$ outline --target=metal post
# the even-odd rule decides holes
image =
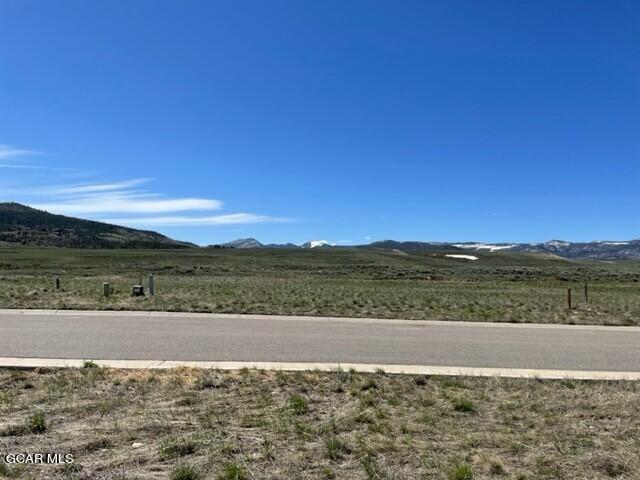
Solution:
[[[59,290],[60,288],[60,278],[58,277],[56,277],[55,282],[55,286],[56,290]]]
[[[567,298],[568,308],[571,309],[572,309],[572,301],[571,292],[571,288],[568,288],[567,291]]]
[[[110,283],[108,282],[104,282],[103,285],[103,296],[105,297],[109,297],[111,292],[110,287]]]
[[[585,303],[588,303],[588,285],[585,281],[584,289]]]
[[[148,277],[148,287],[149,295],[152,296],[155,294],[155,283],[154,276],[153,274],[149,274]]]

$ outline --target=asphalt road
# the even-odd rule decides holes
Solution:
[[[495,324],[464,322],[439,322],[228,315],[92,312],[0,311],[0,357],[83,358],[125,360],[230,361],[272,362],[316,362],[511,368],[640,372],[640,327],[596,327],[529,324]]]

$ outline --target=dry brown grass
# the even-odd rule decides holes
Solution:
[[[252,371],[225,372],[184,369],[169,371],[124,371],[86,368],[80,369],[27,371],[0,370],[0,449],[5,452],[73,452],[76,462],[71,466],[31,466],[22,470],[0,465],[0,471],[20,478],[83,479],[142,479],[191,478],[189,472],[202,474],[202,478],[299,479],[463,479],[468,478],[555,479],[640,478],[640,382],[596,382],[430,377],[334,372],[283,373]],[[23,430],[27,420],[38,411],[46,416],[47,432],[38,434]]]

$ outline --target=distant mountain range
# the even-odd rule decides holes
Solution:
[[[0,203],[0,243],[40,246],[86,248],[179,248],[196,247],[190,243],[177,241],[155,232],[140,230],[93,221],[53,214],[16,203]]]
[[[494,244],[496,245],[488,245],[467,243],[457,244],[460,248],[479,251],[483,250],[496,251],[500,250],[517,252],[548,253],[557,255],[565,258],[586,259],[616,260],[625,259],[640,259],[640,240],[620,241],[571,242],[559,240],[552,240],[544,243]]]
[[[260,242],[254,238],[246,238],[244,239],[238,239],[221,245],[222,247],[233,248],[239,248],[243,249],[250,248],[260,248],[265,246]]]
[[[217,245],[211,245],[208,247],[221,248],[238,248],[242,249],[251,248],[315,248],[335,246],[324,240],[312,240],[299,245],[291,243],[281,244],[263,244],[254,238],[247,238],[237,239],[233,241]]]
[[[253,238],[236,240],[223,245],[230,248],[366,248],[392,250],[408,252],[440,252],[444,251],[455,252],[471,251],[492,253],[499,252],[523,252],[528,253],[551,254],[564,258],[573,259],[617,260],[632,259],[640,259],[640,240],[618,241],[570,242],[559,240],[553,240],[543,243],[500,243],[492,244],[472,242],[431,242],[409,241],[404,242],[391,240],[377,241],[366,245],[348,246],[337,247],[323,240],[312,240],[299,245],[289,243],[284,245],[268,244],[263,244]]]
[[[226,243],[213,245],[209,245],[209,248],[238,248],[242,249],[253,248],[300,248],[300,246],[292,243],[280,244],[263,244],[254,238],[247,238],[239,239]]]
[[[191,243],[178,241],[152,231],[141,230],[93,221],[53,214],[16,203],[0,203],[0,244],[84,248],[197,248]],[[324,240],[311,240],[300,245],[291,243],[283,244],[263,244],[254,238],[245,238],[219,245],[209,245],[210,248],[264,249],[268,248],[309,249],[356,248],[392,250],[407,252],[485,252],[489,253],[504,252],[519,252],[545,254],[550,254],[569,259],[615,260],[640,259],[640,240],[615,241],[573,242],[557,240],[541,243],[499,243],[493,244],[466,242],[457,243],[383,240],[364,245],[338,247]]]

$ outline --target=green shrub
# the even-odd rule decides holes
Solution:
[[[293,394],[289,399],[289,408],[297,415],[301,415],[307,412],[309,407],[309,403],[307,399],[301,395]]]
[[[323,467],[322,470],[322,477],[328,480],[332,480],[336,478],[336,474],[329,468],[327,467]]]
[[[377,403],[377,401],[373,394],[366,393],[368,394],[361,395],[360,398],[360,404],[361,408],[366,409],[364,408],[374,407]]]
[[[473,480],[474,476],[473,471],[471,466],[465,463],[458,463],[451,469],[448,475],[449,480]]]
[[[44,413],[40,412],[33,415],[27,419],[27,429],[32,433],[37,434],[41,434],[46,432],[48,428],[47,425]]]
[[[169,477],[170,480],[200,480],[204,478],[202,474],[198,468],[192,465],[186,464],[175,466],[172,470]]]
[[[490,464],[490,473],[493,475],[502,475],[506,474],[506,471],[503,465],[499,461],[495,460],[492,460]]]
[[[367,479],[370,480],[382,480],[388,477],[385,472],[376,459],[376,458],[371,455],[367,455],[362,459],[361,463]]]
[[[198,444],[194,441],[188,439],[182,438],[168,437],[161,442],[159,449],[160,457],[163,459],[170,459],[189,455],[195,453],[198,448]]]
[[[417,375],[419,376],[414,377],[414,381],[416,385],[421,386],[422,386],[426,385],[427,381],[427,380],[426,376],[422,375]]]
[[[349,454],[351,451],[347,445],[337,436],[333,435],[325,439],[324,443],[327,455],[331,460],[337,460],[341,458],[345,454]]]
[[[245,470],[242,466],[232,463],[227,463],[223,468],[222,472],[218,476],[218,480],[245,480],[248,478]]]
[[[475,404],[471,400],[464,398],[458,398],[453,401],[454,410],[461,412],[472,413],[477,410]]]
[[[364,391],[376,389],[378,388],[378,384],[377,383],[373,377],[367,377],[361,386],[361,390]]]
[[[98,368],[99,368],[98,364],[91,360],[85,360],[82,367],[83,369]]]

